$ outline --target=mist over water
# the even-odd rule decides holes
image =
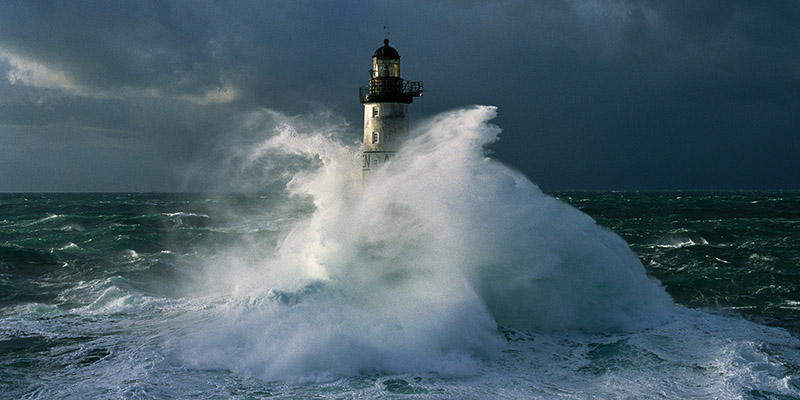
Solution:
[[[474,375],[482,362],[496,358],[506,343],[499,329],[519,329],[536,332],[631,332],[660,324],[672,313],[672,301],[657,282],[647,277],[641,263],[623,240],[574,208],[542,193],[529,179],[485,155],[485,146],[497,140],[500,129],[488,122],[497,114],[494,107],[479,106],[443,114],[421,124],[412,135],[414,139],[384,168],[363,179],[358,160],[360,147],[343,145],[323,132],[305,134],[287,123],[280,126],[278,134],[257,145],[245,159],[252,165],[263,165],[260,157],[282,155],[311,161],[285,185],[291,196],[313,200],[314,212],[288,225],[285,237],[272,246],[254,241],[235,245],[208,265],[205,286],[210,285],[224,301],[208,324],[201,324],[177,349],[185,363],[208,368],[224,368],[268,379],[325,379],[367,373],[433,372],[445,376]]]

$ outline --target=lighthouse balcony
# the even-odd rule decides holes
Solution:
[[[411,103],[414,97],[421,96],[423,91],[423,85],[422,81],[408,81],[398,78],[392,79],[382,78],[370,79],[370,86],[360,87],[359,92],[361,103],[381,102],[392,102]]]

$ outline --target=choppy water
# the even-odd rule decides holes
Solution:
[[[754,321],[787,328],[796,335],[800,334],[800,254],[800,192],[660,192],[656,193],[560,193],[556,195],[596,218],[599,224],[606,226],[622,236],[639,256],[649,273],[663,283],[677,303],[694,308],[709,308],[735,311]]]
[[[482,147],[500,131],[487,123],[495,110],[481,107],[442,115],[422,126],[408,152],[373,180],[362,185],[356,149],[320,134],[306,134],[286,126],[259,146],[258,159],[277,151],[305,159],[287,190],[255,194],[1,194],[0,200],[0,396],[7,398],[501,398],[800,398],[800,193],[543,193],[524,177],[484,157]]]

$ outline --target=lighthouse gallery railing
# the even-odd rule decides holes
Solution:
[[[421,96],[423,89],[423,81],[413,81],[401,80],[401,82],[386,82],[382,80],[375,79],[371,81],[370,86],[363,86],[359,88],[359,95],[362,102],[366,101],[369,95],[373,97],[399,95],[404,96]]]

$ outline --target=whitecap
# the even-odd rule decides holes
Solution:
[[[186,212],[174,212],[170,213],[162,213],[162,215],[170,217],[191,217],[206,218],[210,218],[209,216],[205,214]]]
[[[705,238],[701,237],[696,238],[684,237],[677,237],[673,236],[664,239],[660,242],[653,245],[651,247],[660,248],[668,248],[675,249],[687,247],[698,246],[702,246],[709,245],[709,242]]]

